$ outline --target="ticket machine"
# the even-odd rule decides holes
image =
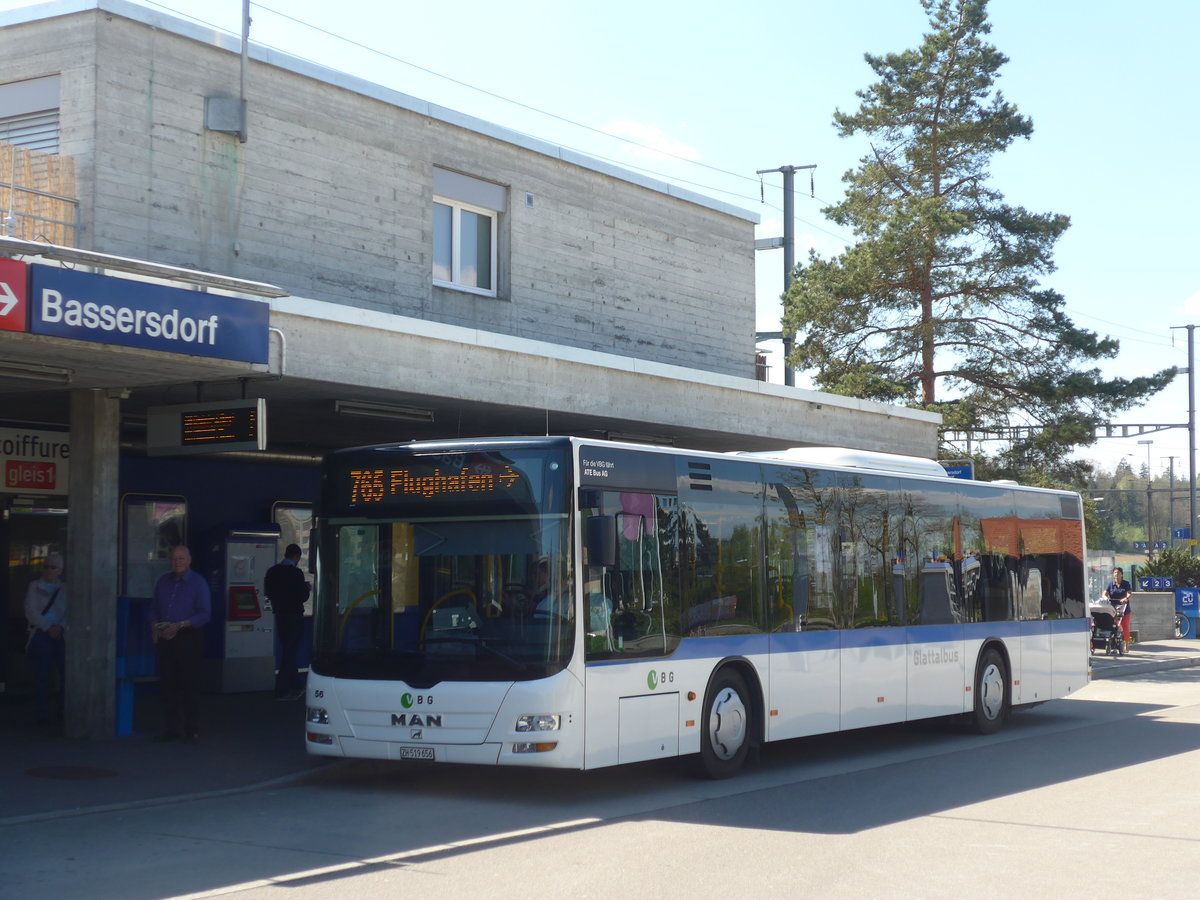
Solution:
[[[275,650],[274,617],[263,591],[263,583],[267,570],[279,560],[279,527],[273,526],[231,529],[225,538],[221,592],[214,600],[214,614],[220,609],[224,617],[223,631],[224,641],[220,672],[220,688],[222,692],[273,691],[275,678]]]

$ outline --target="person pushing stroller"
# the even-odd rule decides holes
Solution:
[[[1124,578],[1122,569],[1118,567],[1113,569],[1112,580],[1101,594],[1118,612],[1124,643],[1127,647],[1130,637],[1130,627],[1132,608],[1131,601],[1132,587]],[[1122,610],[1120,604],[1125,604]]]

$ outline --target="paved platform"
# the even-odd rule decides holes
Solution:
[[[200,738],[196,744],[153,741],[160,728],[158,697],[140,698],[135,706],[134,736],[95,741],[69,739],[34,722],[31,699],[0,694],[0,825],[81,814],[99,809],[115,809],[246,790],[296,780],[337,762],[307,755],[303,741],[304,700],[278,701],[271,692],[202,696]]]
[[[1128,652],[1120,656],[1107,656],[1097,652],[1092,655],[1092,678],[1110,678],[1141,674],[1145,672],[1200,665],[1200,640],[1190,639],[1180,639],[1131,644]]]
[[[157,743],[152,738],[159,730],[157,697],[140,697],[135,707],[135,736],[99,741],[70,740],[35,725],[30,698],[0,695],[0,826],[177,801],[184,798],[246,792],[304,779],[345,762],[307,756],[303,742],[304,700],[276,701],[270,693],[206,695],[202,703],[202,732],[198,744]],[[1092,678],[1116,678],[1200,664],[1200,640],[1177,640],[1138,644],[1122,657],[1092,656]]]

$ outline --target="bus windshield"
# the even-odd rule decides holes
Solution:
[[[416,688],[445,681],[517,681],[544,677],[562,669],[570,660],[574,638],[573,592],[567,557],[570,539],[565,481],[566,457],[557,449],[499,453],[412,456],[395,447],[387,457],[348,461],[325,485],[325,503],[319,545],[321,593],[315,615],[313,670],[332,677],[402,681]],[[363,490],[364,472],[373,487]]]

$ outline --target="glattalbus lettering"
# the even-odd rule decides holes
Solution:
[[[959,650],[952,648],[939,648],[921,649],[913,650],[913,663],[918,666],[923,665],[951,664],[959,662]]]
[[[151,338],[188,343],[215,345],[219,323],[218,315],[214,314],[205,319],[196,319],[181,314],[178,308],[167,313],[66,298],[58,291],[44,288],[41,293],[40,318],[42,322],[126,334],[142,335]]]

